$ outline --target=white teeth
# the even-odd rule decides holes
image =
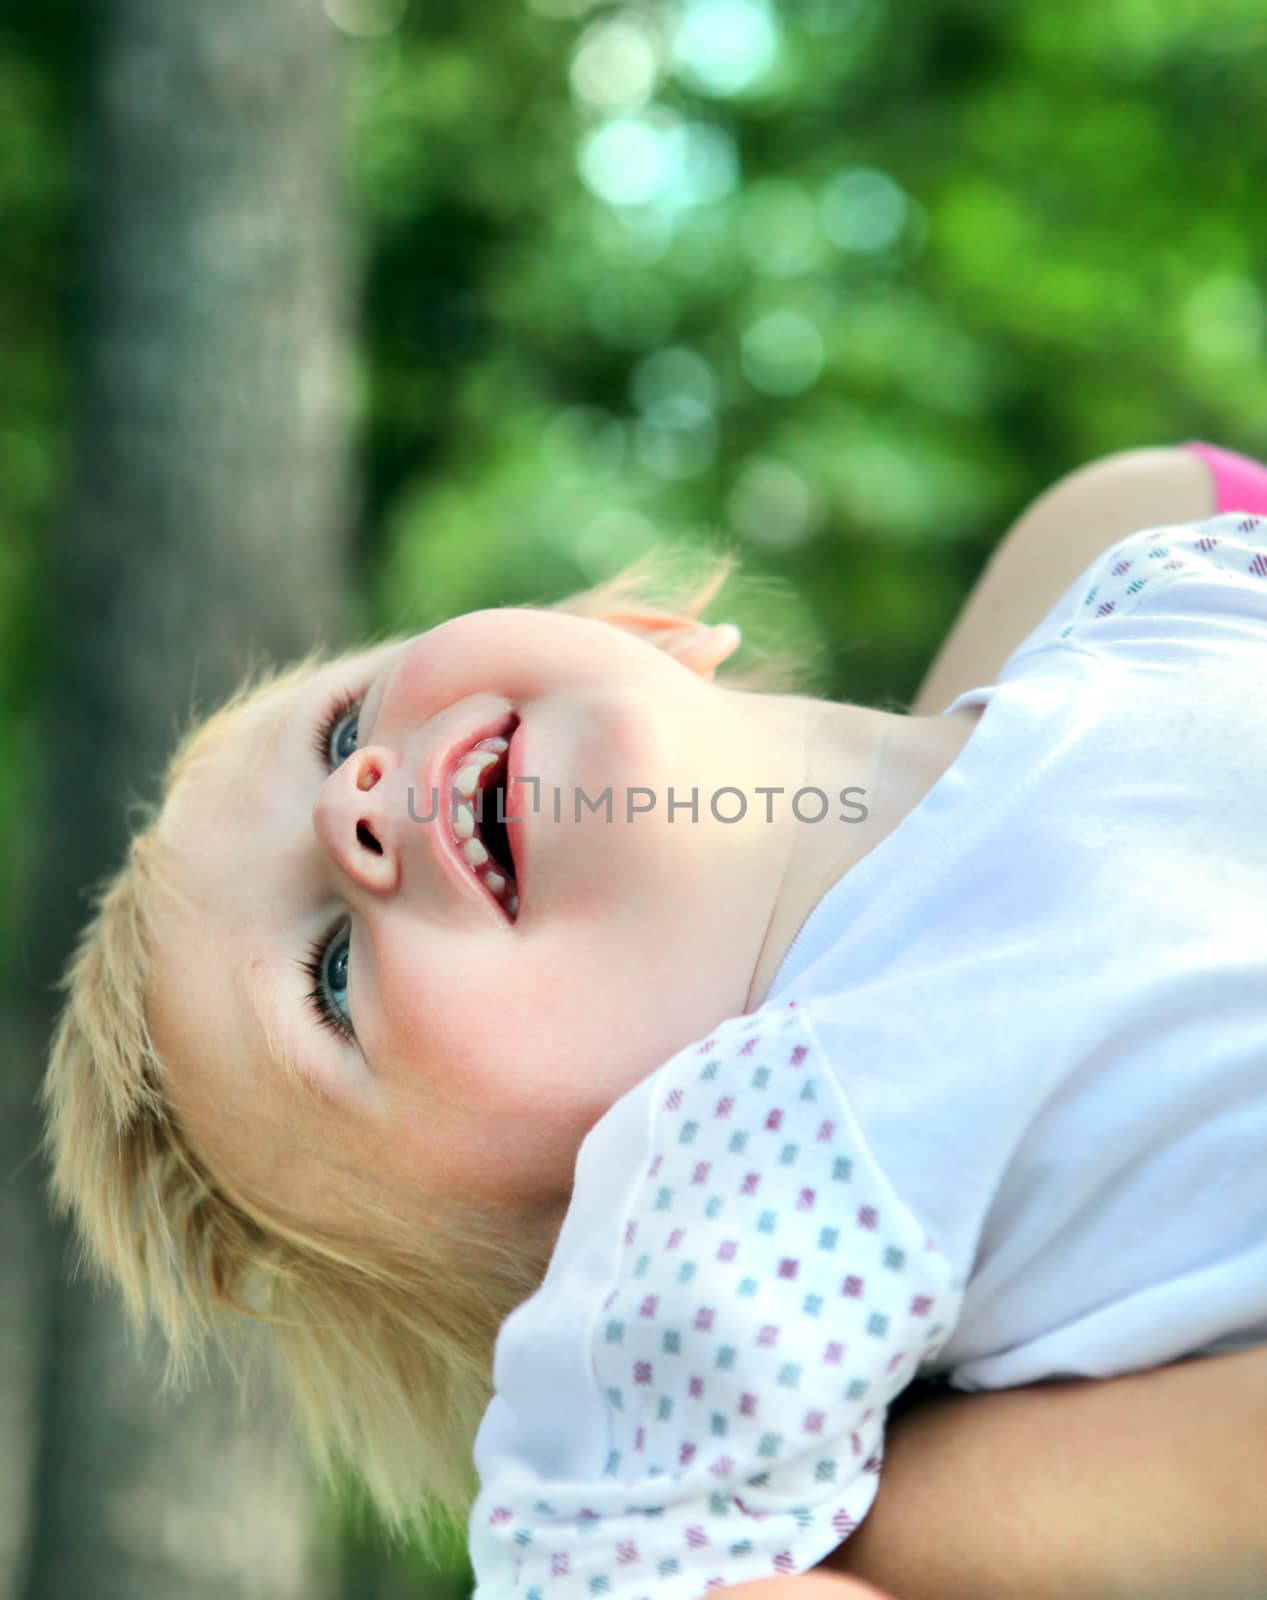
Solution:
[[[478,786],[480,777],[484,770],[499,759],[499,752],[486,749],[474,753],[470,762],[459,771],[453,781],[453,787],[461,795],[468,798],[474,794]]]
[[[501,871],[477,833],[477,819],[472,802],[478,805],[481,783],[490,768],[503,758],[509,747],[509,740],[497,735],[482,740],[467,753],[451,783],[451,830],[460,854],[494,898],[502,902],[512,922],[519,910],[519,898],[512,881]]]

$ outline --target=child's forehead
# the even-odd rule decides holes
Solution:
[[[281,743],[292,733],[297,715],[319,717],[326,696],[374,667],[402,643],[395,638],[351,649],[324,660],[306,662],[239,693],[233,700],[209,717],[183,751],[170,775],[163,807],[164,835],[187,834],[190,813],[197,812],[204,821],[207,807],[232,806],[235,784],[244,776],[265,768]]]
[[[402,642],[394,639],[350,649],[328,659],[306,662],[280,674],[276,674],[237,695],[225,708],[209,717],[190,747],[177,778],[210,758],[231,756],[239,750],[244,739],[251,743],[260,742],[265,749],[274,742],[295,711],[297,705],[316,694],[322,685],[332,687],[359,671],[366,671]]]
[[[281,723],[297,701],[313,693],[319,684],[340,682],[349,675],[368,669],[400,644],[401,640],[391,640],[354,647],[329,658],[307,662],[263,682],[247,693],[228,715],[238,719],[252,718],[257,724],[262,716],[276,724]]]

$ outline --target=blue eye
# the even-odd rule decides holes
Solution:
[[[347,1006],[347,980],[350,943],[350,927],[345,923],[335,927],[322,939],[310,945],[307,959],[299,963],[314,981],[307,998],[321,1025],[349,1039],[355,1036]],[[338,1003],[332,999],[335,994],[342,998]]]
[[[347,978],[350,942],[350,925],[345,922],[329,930],[324,938],[309,946],[308,957],[298,963],[312,978],[313,984],[307,995],[310,1006],[321,1025],[347,1039],[356,1037],[347,1008]],[[323,771],[333,771],[357,749],[359,714],[364,697],[363,693],[342,693],[319,719],[312,732],[312,743]]]
[[[319,720],[313,731],[313,744],[324,769],[334,770],[357,749],[359,712],[364,697],[358,694],[346,694],[340,696]]]

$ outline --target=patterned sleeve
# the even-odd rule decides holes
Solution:
[[[1024,654],[1071,639],[1093,642],[1107,620],[1118,621],[1138,611],[1223,621],[1232,626],[1247,624],[1260,632],[1267,629],[1267,519],[1231,511],[1196,523],[1141,530],[1108,547],[1059,598],[1039,625],[1009,658],[1008,666]]]
[[[832,1552],[864,1518],[876,1492],[887,1406],[948,1339],[963,1295],[946,1261],[870,1156],[804,1005],[789,1001],[724,1023],[710,1039],[681,1053],[610,1111],[582,1146],[571,1206],[545,1284],[505,1322],[497,1346],[494,1395],[475,1446],[481,1488],[469,1524],[477,1600],[695,1600],[717,1587],[810,1569]]]

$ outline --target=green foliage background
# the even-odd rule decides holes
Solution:
[[[1267,450],[1262,272],[1267,226],[1256,192],[1266,141],[1259,128],[1267,18],[1257,0],[1081,0],[1071,6],[788,1],[774,10],[781,46],[773,69],[739,94],[708,94],[682,74],[662,77],[654,103],[732,139],[740,181],[722,198],[678,211],[671,231],[602,203],[578,176],[578,148],[599,118],[569,93],[569,62],[588,29],[613,16],[662,12],[658,5],[572,5],[581,16],[546,18],[521,1],[457,11],[446,27],[414,16],[384,41],[358,41],[349,119],[351,172],[371,229],[365,381],[371,497],[365,544],[376,613],[419,605],[437,613],[560,592],[608,572],[666,532],[739,545],[754,567],[784,575],[792,591],[771,620],[780,631],[826,643],[835,691],[870,701],[910,695],[985,556],[1026,502],[1061,473],[1112,449],[1201,437],[1255,454]],[[769,318],[790,313],[816,330],[824,360],[815,381],[780,393],[753,384],[744,352]],[[860,170],[905,209],[894,239],[876,248],[846,248],[820,226],[828,202]],[[711,414],[693,429],[700,388],[711,388]],[[676,374],[662,351],[690,352]]]
[[[723,0],[529,0],[330,0],[348,67],[345,158],[365,267],[358,411],[366,484],[357,544],[365,625],[425,625],[459,609],[553,598],[615,571],[660,537],[730,545],[786,588],[726,612],[759,638],[801,640],[824,654],[831,693],[871,703],[906,704],[990,550],[1025,504],[1065,471],[1116,449],[1196,438],[1267,456],[1264,298],[1267,17],[1260,0],[902,0],[727,0],[773,40],[766,69],[728,88],[671,56],[673,32],[688,12]],[[0,817],[12,816],[14,767],[37,747],[26,704],[58,628],[43,550],[59,505],[72,400],[81,88],[90,46],[87,8],[77,0],[11,0],[0,23],[0,351],[0,699],[10,727],[10,764],[0,763]],[[596,133],[617,114],[677,129],[694,203],[612,205],[586,181]],[[661,63],[646,105],[603,110],[579,94],[581,53],[615,23],[658,41]],[[620,73],[619,33],[608,37],[608,79]],[[349,1534],[349,1561],[370,1536]]]

